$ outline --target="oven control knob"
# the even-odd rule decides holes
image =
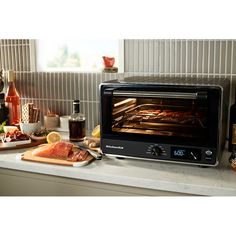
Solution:
[[[206,156],[208,157],[212,156],[213,152],[210,150],[206,150],[208,151],[205,151]]]
[[[162,149],[160,147],[156,146],[154,146],[151,150],[151,154],[154,156],[160,156],[162,152]]]

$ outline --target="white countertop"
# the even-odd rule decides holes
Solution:
[[[218,167],[204,168],[189,165],[155,162],[132,160],[121,160],[114,158],[105,157],[101,160],[98,160],[93,162],[87,166],[79,167],[67,167],[55,165],[36,163],[19,160],[19,154],[25,152],[22,150],[2,151],[0,153],[0,168],[4,168],[51,175],[77,179],[101,182],[106,183],[145,188],[150,189],[176,192],[201,195],[226,196],[232,195],[236,196],[236,173],[230,169],[228,162],[229,153],[225,151],[221,163]]]

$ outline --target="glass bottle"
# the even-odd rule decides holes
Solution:
[[[0,125],[5,122],[7,126],[9,123],[9,111],[7,107],[5,106],[4,97],[4,93],[0,93]]]
[[[6,94],[5,99],[5,103],[9,110],[9,122],[12,126],[13,125],[19,124],[20,120],[20,97],[14,83],[15,77],[14,73],[12,70],[8,70],[7,73],[8,85]]]
[[[69,137],[70,141],[78,142],[84,140],[86,134],[85,129],[85,118],[84,114],[80,113],[80,101],[78,100],[74,100],[73,103],[73,112],[71,116],[69,118]]]
[[[232,147],[232,151],[231,155],[229,159],[230,165],[232,169],[232,170],[236,171],[236,145],[233,145]]]
[[[230,112],[229,129],[229,138],[228,147],[228,151],[232,152],[233,143],[236,143],[236,98],[235,96],[235,100],[234,104],[232,104],[230,108]]]
[[[3,69],[0,69],[0,91],[1,93],[4,87],[4,82],[3,73]]]

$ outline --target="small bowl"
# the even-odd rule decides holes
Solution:
[[[35,132],[30,135],[31,139],[38,141],[46,141],[47,137],[47,135],[51,132],[47,130],[42,129],[44,130],[40,130],[37,132]]]
[[[29,135],[40,130],[41,126],[40,120],[39,122],[35,123],[20,123],[20,128],[23,133]]]
[[[39,136],[41,137],[36,136],[32,133],[30,136],[31,139],[37,141],[46,141],[47,137],[48,136]]]

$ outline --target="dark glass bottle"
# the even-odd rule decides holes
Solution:
[[[80,113],[80,102],[79,100],[75,100],[74,102],[73,100],[73,113],[69,118],[69,137],[70,141],[78,142],[84,140],[86,134],[85,127],[85,118],[84,114]]]
[[[229,130],[229,136],[228,151],[232,152],[233,150],[233,145],[236,145],[236,98],[235,101],[233,105],[231,105],[230,109],[230,113]]]
[[[4,80],[3,73],[3,69],[0,69],[0,91],[1,93],[4,87]]]
[[[230,157],[229,160],[230,165],[232,170],[236,171],[236,145],[232,145],[232,152]]]
[[[0,96],[0,125],[4,122],[6,122],[7,126],[9,123],[9,111],[7,107],[5,105],[4,97],[4,93],[1,93]]]

